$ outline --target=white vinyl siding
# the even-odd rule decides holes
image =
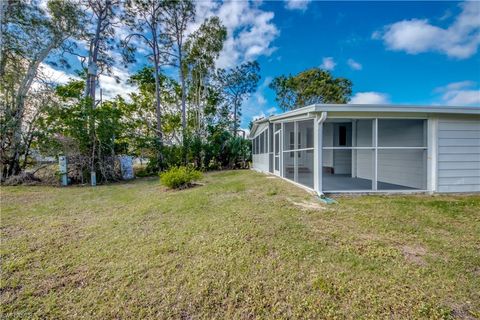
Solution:
[[[438,133],[438,192],[476,192],[480,191],[480,121],[476,120],[460,120],[440,119]]]

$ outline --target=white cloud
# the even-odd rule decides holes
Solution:
[[[312,0],[286,0],[285,3],[285,8],[289,10],[298,10],[305,11],[311,1]]]
[[[129,93],[137,91],[136,87],[127,84],[126,81],[130,76],[129,72],[125,69],[116,67],[112,67],[114,75],[120,78],[120,83],[118,83],[114,77],[103,75],[99,75],[99,86],[102,90],[103,99],[112,99],[118,95],[119,95],[129,101]],[[45,63],[41,63],[38,74],[38,77],[44,81],[55,84],[65,84],[71,80],[80,80],[81,78],[74,74],[63,70],[55,69],[51,66]],[[39,88],[40,84],[38,82],[33,84],[33,89]],[[99,89],[97,89],[97,98],[100,98]]]
[[[53,68],[53,67],[46,63],[41,63],[38,72],[38,76],[46,81],[58,84],[63,84],[67,83],[70,79],[74,79],[76,80],[80,79],[79,77],[73,74],[69,74],[69,73],[63,70],[58,70]]]
[[[202,23],[204,19],[217,15],[227,29],[227,38],[217,63],[217,67],[227,68],[248,61],[254,60],[261,56],[269,56],[277,49],[271,45],[275,38],[279,35],[279,31],[273,22],[274,13],[261,10],[255,2],[243,1],[234,1],[221,3],[213,1],[196,1],[196,8],[197,12],[196,21],[188,29],[194,31]]]
[[[446,105],[465,106],[480,106],[480,89],[475,82],[471,81],[463,81],[447,84],[446,86],[438,87],[433,91],[441,94],[441,98],[442,104]]]
[[[432,25],[427,19],[418,19],[404,20],[385,26],[382,31],[377,31],[372,34],[372,38],[383,40],[388,49],[398,51],[404,51],[410,54],[415,54],[434,51],[442,53],[454,58],[463,59],[470,57],[476,53],[480,42],[480,2],[474,1],[467,1],[460,4],[461,12],[450,26],[444,28]]]
[[[274,115],[277,110],[276,107],[272,107],[266,110],[267,114],[272,115],[273,113]]]
[[[386,94],[378,92],[357,92],[351,99],[349,103],[350,104],[386,104],[390,103],[389,97]]]
[[[349,60],[348,58],[347,64],[349,65],[351,69],[356,70],[362,70],[363,66],[361,64],[350,58]]]
[[[272,77],[267,77],[259,86],[254,94],[248,99],[244,102],[242,111],[243,119],[250,120],[248,119],[253,119],[253,120],[273,114],[276,112],[276,108],[267,106],[267,100],[265,97],[265,92],[272,80]]]
[[[266,116],[264,112],[262,112],[258,114],[253,116],[252,119],[252,121],[255,121],[259,119],[265,118]]]
[[[99,75],[99,85],[102,90],[102,94],[104,99],[112,99],[118,95],[119,95],[128,100],[129,98],[128,94],[132,92],[136,92],[137,88],[126,83],[130,75],[129,71],[122,68],[114,67],[113,66],[112,71],[115,76],[119,77],[121,83],[117,83],[117,80],[113,77],[105,75]]]
[[[325,57],[322,59],[322,63],[320,67],[326,70],[330,70],[330,71],[334,69],[336,65],[336,64],[333,58],[331,57]]]
[[[462,106],[475,105],[480,106],[480,90],[461,90],[449,92],[443,96],[445,104],[450,105]]]
[[[465,89],[466,88],[470,88],[476,85],[477,84],[473,81],[472,81],[466,80],[468,81],[463,81],[450,83],[445,86],[438,87],[434,90],[435,92],[444,93],[448,91]]]

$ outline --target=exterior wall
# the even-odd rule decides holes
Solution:
[[[378,181],[396,184],[418,189],[426,189],[426,159],[424,150],[378,150]],[[417,147],[426,146],[426,136],[424,127],[416,125],[419,121],[415,120],[403,120],[399,123],[389,122],[382,127],[379,119],[379,131],[378,133],[379,147],[386,146],[412,146]],[[409,122],[415,121],[415,124]],[[425,139],[421,139],[425,135]]]
[[[333,146],[334,134],[333,124],[324,124],[323,127],[323,143],[325,147],[331,147]],[[323,166],[326,167],[333,167],[333,151],[335,150],[324,150],[323,153]]]
[[[354,150],[353,153],[353,157],[356,157],[352,169],[355,174],[354,176],[359,178],[368,179],[373,179],[373,150]],[[356,125],[356,145],[362,147],[372,146],[372,121],[359,121]]]
[[[265,172],[269,172],[269,155],[268,153],[265,153],[261,154],[257,154],[252,156],[253,162],[253,168],[257,170]]]
[[[378,155],[378,181],[383,182],[390,183],[423,190],[427,188],[426,183],[426,165],[425,150],[379,150]]]
[[[440,117],[438,124],[438,170],[437,191],[442,192],[480,192],[480,118],[470,120],[464,119],[457,119],[446,117]]]
[[[355,150],[354,152],[356,155],[356,168],[352,168],[356,170],[356,177],[365,179],[369,179],[369,180],[373,178],[373,151],[371,150]]]
[[[352,170],[352,151],[350,150],[333,150],[333,166],[335,174],[351,174]]]

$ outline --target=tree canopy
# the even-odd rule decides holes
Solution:
[[[84,0],[47,0],[45,7],[35,0],[2,1],[1,15],[0,84],[1,182],[37,164],[32,154],[54,157],[62,155],[78,160],[76,181],[85,182],[96,177],[101,181],[115,180],[115,160],[120,154],[132,155],[148,165],[143,169],[145,174],[154,174],[173,166],[188,164],[204,170],[228,167],[245,167],[250,156],[250,142],[238,135],[244,102],[256,92],[260,77],[260,64],[256,61],[242,61],[228,68],[218,68],[217,63],[227,38],[227,29],[219,17],[211,16],[201,21],[196,21],[195,3],[191,0]],[[278,76],[269,85],[276,93],[276,99],[281,110],[288,110],[314,103],[346,103],[350,99],[352,83],[347,79],[335,77],[325,70],[313,68],[292,76]],[[136,88],[134,92],[121,96],[105,98],[101,91],[103,75],[113,76],[118,82],[128,83]],[[42,73],[42,66],[50,65],[56,68],[71,68],[72,63],[76,68],[71,79],[61,85]],[[127,77],[118,71],[122,66],[130,69]]]
[[[77,180],[83,182],[97,176],[100,182],[115,179],[113,171],[115,157],[120,154],[130,154],[148,162],[147,171],[153,174],[174,165],[192,164],[203,169],[237,165],[240,160],[244,163],[249,157],[248,141],[236,136],[242,101],[257,88],[259,63],[250,62],[224,70],[217,69],[216,63],[227,37],[227,31],[221,20],[215,16],[193,23],[196,15],[194,2],[190,0],[129,0],[125,1],[113,0],[47,0],[45,8],[35,1],[19,0],[2,2],[1,19],[0,93],[1,97],[1,182],[36,163],[31,154],[40,152],[44,156],[64,156],[80,159]],[[136,91],[125,97],[105,98],[100,90],[102,83],[101,75],[113,76],[118,82],[126,82],[136,87]],[[67,83],[58,84],[41,74],[42,65],[50,64],[56,68],[71,68],[71,61],[78,61],[76,73]],[[141,59],[145,64],[133,66],[134,73],[127,79],[119,77],[118,52],[123,56],[122,66],[131,66]],[[172,67],[177,71],[175,76],[171,74]],[[119,34],[119,27],[127,27]]]
[[[345,78],[335,78],[330,72],[317,68],[313,68],[304,71],[294,76],[281,76],[274,78],[269,87],[274,90],[276,94],[276,100],[281,110],[285,111],[303,107],[311,104],[320,103],[334,103],[343,104],[348,102],[352,93],[352,82]]]

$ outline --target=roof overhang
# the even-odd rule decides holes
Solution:
[[[306,116],[316,114],[323,112],[358,113],[383,113],[387,114],[396,113],[443,114],[468,115],[476,115],[480,116],[480,107],[448,106],[431,106],[409,105],[382,105],[360,104],[316,104],[296,109],[277,115],[272,116],[254,121],[250,134],[250,138],[255,136],[255,132],[259,125],[265,122],[274,122]]]

